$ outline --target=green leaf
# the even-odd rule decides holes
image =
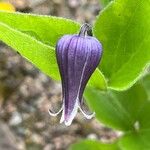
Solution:
[[[144,85],[145,89],[147,92],[149,98],[148,98],[150,101],[150,73],[146,75],[141,81],[142,84]]]
[[[48,16],[33,15],[29,14],[19,13],[12,13],[8,12],[0,11],[0,40],[1,40],[11,47],[16,50],[23,56],[31,62],[42,71],[54,79],[60,79],[59,74],[55,56],[55,48],[50,46],[50,45],[55,46],[55,45],[57,41],[62,35],[76,33],[79,29],[80,25],[77,23],[66,19]]]
[[[127,133],[121,138],[119,143],[120,147],[122,147],[123,150],[149,150],[150,148],[150,141],[149,143],[150,135],[150,101],[147,101],[144,105],[142,109],[139,110],[136,125],[135,131],[134,131]]]
[[[148,150],[150,149],[150,145],[149,141],[150,137],[150,102],[148,99],[148,95],[143,84],[143,82],[140,82],[140,84],[136,84],[131,88],[126,91],[122,92],[118,92],[110,90],[106,92],[101,92],[98,90],[87,88],[85,95],[85,97],[87,101],[91,108],[92,109],[96,112],[96,116],[98,120],[113,128],[118,129],[124,131],[124,134],[119,141],[119,147],[123,150]],[[147,77],[143,79],[144,81],[145,82],[150,80],[145,80],[150,76],[145,76]],[[147,82],[147,86],[149,85]]]
[[[126,89],[130,87],[140,78],[143,71],[148,65],[150,62],[150,5],[149,0],[116,0],[111,2],[111,4],[102,11],[95,22],[94,31],[95,36],[101,41],[104,49],[104,52],[101,64],[100,66],[102,71],[108,80],[108,86],[112,89],[118,90],[122,90]]]
[[[46,16],[41,16],[28,14],[18,13],[14,13],[4,12],[0,11],[0,40],[1,40],[14,49],[20,53],[20,54],[31,62],[42,71],[54,79],[60,79],[59,74],[58,68],[55,56],[55,49],[54,47],[57,41],[62,35],[67,34],[75,34],[79,29],[80,25],[77,23],[70,20],[65,19],[61,18]],[[98,68],[96,70],[89,81],[89,85],[95,88],[100,88],[98,89],[106,90],[106,82],[104,77]]]
[[[39,40],[39,39],[44,43],[52,46],[55,47],[55,45],[59,38],[66,34],[71,34],[78,33],[80,28],[80,24],[71,20],[66,19],[58,17],[48,16],[35,15],[31,14],[19,13],[12,13],[8,12],[0,11],[0,22],[2,22],[12,27],[13,28],[30,35],[33,36]]]
[[[81,141],[77,143],[72,145],[69,149],[70,150],[120,150],[117,145],[116,143],[110,144],[104,144],[98,141],[90,140],[84,140],[82,141]]]
[[[119,145],[121,148],[121,150],[149,150],[150,148],[150,141],[149,143],[150,135],[150,131],[147,131],[143,132],[138,132],[140,133],[132,132],[127,134],[123,136],[120,140]]]
[[[137,120],[137,116],[138,112],[143,106],[144,105],[147,98],[147,94],[145,91],[144,87],[139,84],[137,84],[130,89],[126,91],[122,92],[117,92],[109,90],[105,92],[101,92],[101,91],[89,88],[87,88],[85,94],[85,98],[87,101],[92,110],[96,112],[96,118],[107,125],[116,129],[127,131],[134,130],[134,124],[135,124]]]
[[[105,90],[103,91],[107,90],[107,83],[104,76],[100,71],[98,68],[97,68],[91,77],[88,83],[88,86],[91,87],[96,88],[101,90]]]
[[[1,40],[6,43],[14,49],[16,50],[23,56],[27,59],[29,60],[36,66],[45,73],[51,76],[52,78],[57,79],[59,78],[58,68],[56,62],[55,53],[54,48],[44,44],[32,37],[28,35],[16,30],[5,24],[0,22],[0,40]]]

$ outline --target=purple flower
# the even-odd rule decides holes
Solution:
[[[84,24],[81,28],[79,35],[66,35],[61,38],[58,42],[56,46],[56,55],[62,82],[62,93],[63,97],[62,100],[63,102],[62,107],[57,113],[53,113],[50,109],[49,111],[50,115],[55,116],[59,114],[62,110],[62,116],[60,122],[64,122],[68,127],[72,122],[72,121],[77,113],[79,107],[80,110],[87,119],[91,119],[94,115],[94,113],[90,114],[86,114],[82,108],[83,100],[83,93],[87,83],[92,74],[98,65],[100,61],[102,53],[102,47],[99,41],[95,38],[91,36],[92,34],[91,28],[88,24]]]

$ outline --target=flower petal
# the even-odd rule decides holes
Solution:
[[[56,116],[63,110],[64,106],[63,104],[58,112],[53,112],[53,111],[49,109],[49,112],[50,116]]]
[[[95,116],[95,112],[88,114],[83,110],[82,105],[84,105],[80,103],[79,106],[79,108],[82,113],[87,119],[91,119]]]
[[[60,121],[61,123],[63,122],[68,126],[71,124],[79,108],[86,118],[90,119],[95,115],[93,114],[89,114],[91,115],[86,114],[82,108],[81,107],[81,103],[83,95],[84,90],[89,79],[94,71],[98,65],[101,58],[102,51],[102,47],[100,43],[96,38],[89,36],[89,34],[92,35],[91,28],[88,24],[84,24],[81,28],[79,35],[66,35],[61,38],[58,42],[56,48],[56,55],[60,73],[62,82],[63,108],[62,116]],[[54,115],[59,113],[59,112],[54,114]]]

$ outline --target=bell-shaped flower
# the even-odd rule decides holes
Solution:
[[[99,63],[102,55],[102,47],[100,42],[94,37],[92,37],[92,33],[91,28],[88,24],[84,24],[81,28],[80,33],[77,35],[66,35],[61,38],[58,42],[56,46],[56,55],[62,82],[62,101],[63,103],[61,108],[57,113],[53,113],[50,109],[49,111],[50,115],[55,116],[59,114],[62,110],[62,116],[60,122],[64,122],[68,127],[72,122],[72,121],[77,113],[78,109],[79,107],[79,109],[87,119],[91,119],[94,115],[94,113],[90,114],[90,115],[85,112],[82,107],[83,101],[83,93],[87,83],[92,74],[95,70]]]

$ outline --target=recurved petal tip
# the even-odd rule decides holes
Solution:
[[[54,116],[54,117],[58,115],[63,109],[63,104],[62,106],[58,112],[53,112],[50,108],[48,111],[50,116]]]
[[[82,108],[80,103],[79,108],[82,113],[86,118],[87,119],[93,119],[91,118],[95,117],[95,112],[88,114],[82,109]]]

